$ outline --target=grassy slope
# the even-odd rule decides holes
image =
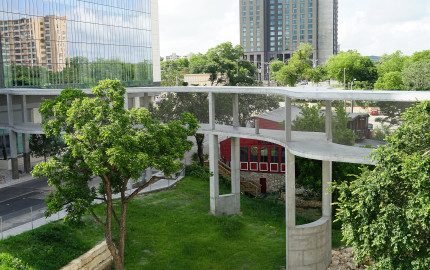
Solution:
[[[254,199],[242,196],[242,215],[215,217],[209,213],[209,186],[207,182],[188,177],[171,190],[138,197],[129,204],[128,211],[126,245],[126,269],[278,269],[285,264],[285,209],[283,205],[271,200]],[[89,249],[103,238],[103,230],[90,219],[86,219],[84,227],[72,228],[61,223],[51,224],[30,232],[0,242],[0,252],[7,252],[16,257],[20,258],[31,267],[42,270],[57,269]],[[298,224],[310,222],[309,218],[297,216]],[[104,210],[100,206],[99,211]]]

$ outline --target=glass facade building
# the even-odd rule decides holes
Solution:
[[[148,86],[153,85],[153,51],[151,13],[151,0],[0,0],[0,61],[2,68],[0,72],[0,88],[63,88],[71,86],[82,88],[88,88],[97,84],[99,80],[108,78],[121,80],[124,86]]]

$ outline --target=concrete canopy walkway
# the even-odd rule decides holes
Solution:
[[[249,138],[269,141],[284,146],[286,150],[286,172],[285,179],[286,201],[286,238],[287,242],[286,253],[287,269],[326,269],[331,262],[331,195],[326,192],[329,184],[332,180],[332,162],[336,161],[366,164],[373,164],[369,157],[371,150],[362,148],[339,145],[332,143],[331,107],[334,100],[385,101],[398,102],[413,102],[425,100],[430,100],[430,91],[364,91],[334,90],[322,87],[291,88],[287,87],[138,87],[127,89],[126,108],[148,106],[148,97],[161,92],[184,92],[207,93],[209,101],[209,123],[202,124],[199,132],[207,134],[209,138],[210,169],[213,174],[210,180],[210,209],[212,213],[217,215],[228,214],[235,214],[240,212],[240,138]],[[17,169],[16,132],[22,132],[26,134],[41,133],[41,129],[34,117],[35,109],[46,98],[51,98],[61,93],[60,89],[47,90],[43,89],[17,89],[0,89],[0,129],[8,129],[10,134],[12,149],[11,153],[14,176]],[[322,174],[323,185],[322,212],[322,218],[315,222],[306,225],[296,226],[295,217],[295,155],[309,158],[321,160],[323,165]],[[247,129],[239,126],[239,94],[268,95],[280,95],[284,97],[286,106],[285,115],[285,131],[271,131]],[[319,100],[325,102],[326,114],[325,133],[299,132],[291,132],[291,99],[310,100]],[[220,195],[218,173],[219,145],[218,139],[220,135],[231,136],[231,194]],[[216,125],[215,120],[216,105],[214,97],[216,93],[232,93],[233,115],[233,126]],[[24,139],[24,158],[28,159],[28,135]],[[91,93],[87,88],[86,93]]]

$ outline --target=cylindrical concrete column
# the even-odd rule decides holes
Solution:
[[[287,143],[289,140],[290,142],[292,138],[291,129],[292,131],[291,112],[291,98],[287,97],[285,97],[285,136]]]
[[[218,162],[219,158],[218,141],[218,136],[216,135],[210,134],[209,137],[209,160],[210,170],[213,174],[210,178],[210,209],[211,213],[216,214],[216,210],[217,202],[219,198],[219,175]]]

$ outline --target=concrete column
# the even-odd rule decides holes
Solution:
[[[148,93],[144,93],[144,96],[137,99],[141,100],[140,101],[139,104],[140,102],[140,107],[145,107],[143,108],[149,109],[150,102],[150,98]]]
[[[239,119],[239,98],[237,93],[235,94],[233,94],[233,127],[238,127],[240,126]]]
[[[10,149],[11,154],[12,176],[13,179],[19,179],[18,165],[17,152],[17,134],[10,128],[9,131]],[[7,98],[8,118],[8,122],[10,127],[14,125],[14,121],[13,102],[13,97],[11,94],[7,94]]]
[[[212,130],[216,129],[215,128],[215,102],[214,93],[210,92],[208,95],[209,103],[209,123],[211,127]]]
[[[290,269],[289,268],[289,237],[290,231],[294,231],[296,225],[295,216],[295,211],[296,213],[295,206],[295,155],[291,154],[287,149],[286,151],[286,173],[285,190],[286,226],[286,270]],[[290,258],[293,259],[295,258]]]
[[[30,154],[29,139],[29,134],[22,134],[23,152],[24,166],[24,170],[27,174],[28,173],[30,172],[31,164]],[[23,95],[22,108],[22,119],[24,123],[28,122],[28,113],[27,106],[26,97],[27,96]]]
[[[331,212],[332,194],[326,190],[329,188],[329,185],[332,181],[332,162],[330,161],[322,161],[322,189],[323,187],[322,194],[322,213],[323,217],[331,217]]]
[[[232,137],[231,140],[231,193],[240,195],[240,138],[234,137]]]
[[[291,131],[291,124],[292,126],[291,117],[291,98],[287,97],[285,97],[285,136],[287,143],[289,140],[290,142],[292,138]]]
[[[124,109],[127,110],[129,109],[129,104],[128,95],[127,92],[124,96]]]
[[[286,153],[286,203],[287,209],[286,216],[287,220],[286,221],[287,227],[291,228],[295,228],[296,224],[295,215],[296,210],[295,207],[295,157],[292,153],[287,150]]]
[[[217,214],[216,208],[218,199],[219,199],[219,176],[218,161],[219,157],[218,144],[218,136],[216,135],[210,134],[209,137],[209,160],[210,170],[213,174],[210,178],[210,209],[211,213],[216,214]]]
[[[134,108],[139,109],[141,106],[141,98],[139,97],[135,97],[134,100]]]
[[[151,180],[152,176],[152,168],[147,168],[145,172],[145,177],[146,175],[145,180],[145,182],[147,182]]]
[[[325,128],[327,140],[331,142],[332,140],[332,101],[326,101],[326,115]]]

